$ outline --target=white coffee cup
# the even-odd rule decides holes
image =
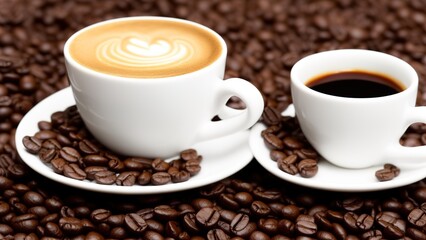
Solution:
[[[64,49],[67,70],[77,107],[88,129],[100,142],[112,150],[122,154],[135,156],[168,158],[200,142],[232,134],[247,129],[257,122],[262,113],[264,104],[261,94],[256,87],[247,81],[239,78],[233,78],[223,81],[227,51],[227,47],[224,40],[215,32],[202,25],[185,20],[161,17],[130,17],[105,21],[85,28],[74,34],[66,43]],[[70,46],[73,40],[81,34],[94,28],[119,22],[124,24],[128,21],[139,21],[160,20],[170,24],[179,23],[185,24],[211,34],[219,43],[221,49],[218,58],[200,69],[175,76],[161,77],[126,77],[100,72],[89,68],[76,61],[70,53]],[[235,116],[217,121],[212,121],[213,117],[227,108],[225,103],[233,96],[237,96],[245,103],[246,108]]]
[[[333,164],[346,168],[364,168],[387,163],[391,163],[399,167],[416,167],[426,164],[426,147],[405,147],[400,145],[399,140],[409,126],[417,122],[426,122],[426,107],[415,107],[419,80],[416,71],[407,63],[398,58],[387,54],[374,51],[353,49],[344,49],[322,52],[308,56],[298,61],[291,70],[291,91],[297,117],[299,121],[303,132],[311,144],[324,158]],[[362,98],[340,97],[317,92],[305,85],[311,79],[326,73],[343,71],[360,70],[384,74],[398,80],[405,86],[405,90],[389,96]]]

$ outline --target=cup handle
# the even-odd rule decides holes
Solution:
[[[387,157],[385,157],[385,162],[394,164],[396,166],[403,168],[409,168],[426,166],[426,146],[408,147],[403,146],[398,143],[390,147]],[[419,122],[426,123],[426,106],[421,106],[419,107],[414,107],[408,111],[406,122],[407,128],[411,124]]]
[[[220,90],[219,88],[217,98],[212,109],[219,109],[217,114],[222,119],[219,121],[211,121],[206,124],[199,130],[198,137],[198,141],[202,141],[220,137],[241,131],[249,128],[258,121],[263,111],[264,105],[263,97],[257,88],[249,82],[240,78],[231,78],[221,82]],[[237,96],[245,103],[246,108],[242,110],[238,110],[225,106],[231,96]]]

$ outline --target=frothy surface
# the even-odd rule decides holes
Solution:
[[[130,19],[128,20],[108,23],[80,32],[70,45],[70,54],[78,63],[98,72],[126,77],[141,78],[160,78],[180,75],[198,70],[212,63],[218,58],[222,51],[219,40],[211,33],[204,29],[185,23],[165,20],[139,19]]]

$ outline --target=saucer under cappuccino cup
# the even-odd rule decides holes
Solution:
[[[206,27],[196,23],[184,20],[164,17],[129,17],[105,21],[87,27],[73,34],[66,43],[64,49],[67,70],[77,107],[87,128],[99,141],[112,150],[127,155],[150,157],[169,157],[199,142],[209,140],[231,134],[247,129],[257,122],[263,110],[263,98],[255,86],[243,79],[235,78],[223,80],[227,50],[225,42],[218,34]],[[227,107],[226,102],[233,96],[238,96],[247,106],[242,112],[218,121],[211,120]]]

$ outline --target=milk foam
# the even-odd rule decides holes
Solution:
[[[188,23],[168,20],[148,19],[130,19],[125,21],[109,22],[85,29],[76,35],[70,44],[69,51],[75,61],[88,68],[101,73],[134,78],[159,78],[175,76],[193,72],[203,68],[216,61],[222,53],[222,46],[218,37],[204,29]]]
[[[152,42],[136,37],[128,37],[124,38],[118,38],[108,39],[103,42],[97,47],[96,56],[100,62],[113,66],[118,65],[124,67],[156,67],[158,68],[162,66],[169,68],[174,64],[178,64],[181,62],[191,58],[194,53],[194,47],[188,42],[181,40],[175,40],[157,39]]]

